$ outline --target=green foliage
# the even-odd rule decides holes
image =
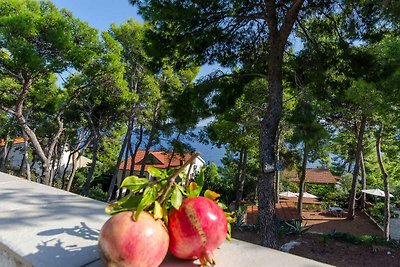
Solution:
[[[298,192],[299,187],[298,184],[290,181],[290,177],[287,175],[285,175],[285,172],[281,172],[280,181],[280,191],[283,192],[285,191]]]
[[[384,224],[384,203],[382,202],[376,202],[378,203],[374,203],[371,207],[368,208],[368,212],[376,221],[382,225]],[[391,205],[390,209],[390,213],[392,218],[395,218],[399,216],[398,214],[394,212],[394,209]]]
[[[334,206],[343,208],[347,208],[348,206],[349,196],[350,196],[349,192],[341,191],[337,190],[339,191],[334,191],[326,195],[325,198],[322,199],[327,207],[324,208],[326,208],[330,206]]]
[[[235,197],[235,193],[232,182],[224,176],[220,176],[218,173],[218,169],[215,163],[211,163],[211,166],[207,167],[204,173],[204,190],[209,189],[211,189],[217,192],[221,192],[223,202],[228,203],[230,203]]]
[[[312,226],[302,226],[302,224],[300,220],[292,220],[290,221],[282,221],[280,222],[279,231],[287,235],[301,235],[309,231]]]
[[[330,194],[334,193],[336,190],[335,185],[330,185],[316,184],[306,183],[307,192],[315,195],[319,197],[319,198],[326,199],[326,197]]]
[[[92,187],[90,189],[88,195],[88,197],[94,199],[105,202],[107,199],[107,193],[102,190],[101,185],[96,185],[98,186]]]
[[[385,246],[393,248],[398,248],[399,244],[394,240],[386,241],[384,238],[373,235],[369,235],[355,236],[348,233],[337,232],[334,230],[331,232],[323,235],[322,237],[325,242],[327,242],[331,240],[335,240],[346,243],[357,245],[375,246],[377,245],[381,246]]]

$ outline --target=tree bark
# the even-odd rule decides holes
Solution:
[[[127,129],[122,146],[121,147],[118,157],[117,162],[114,169],[113,175],[110,182],[109,188],[107,194],[107,202],[110,202],[115,188],[120,164],[121,164],[123,155],[129,141],[130,142],[132,141],[131,140],[133,128],[134,106],[136,105],[133,105],[130,115]]]
[[[6,171],[6,169],[8,158],[12,149],[13,144],[13,140],[9,141],[9,135],[7,134],[5,141],[5,145],[4,147],[2,161],[0,163],[0,171]]]
[[[381,125],[378,130],[378,132],[376,142],[376,150],[379,167],[382,175],[384,186],[385,199],[384,204],[384,236],[387,241],[390,239],[390,197],[389,186],[388,175],[385,169],[381,153],[381,145],[383,130],[383,125]]]
[[[366,116],[363,115],[361,119],[360,125],[357,138],[357,147],[355,157],[355,163],[353,173],[352,187],[351,189],[349,202],[347,219],[353,219],[355,215],[355,211],[356,193],[358,179],[360,160],[361,155],[363,147],[363,139],[365,130],[366,122]]]
[[[143,139],[143,125],[140,125],[139,134],[139,136],[137,142],[136,141],[134,151],[131,151],[132,157],[130,171],[130,175],[133,175],[134,173],[134,168],[136,159],[137,151],[138,151]]]
[[[127,145],[125,153],[125,156],[124,165],[121,177],[121,182],[125,179],[127,171],[128,161],[131,149],[130,150],[131,144],[131,142],[130,141]],[[116,192],[116,199],[118,200],[122,198],[123,190],[123,188],[118,188]],[[120,182],[118,182],[118,187],[120,186]]]
[[[246,148],[242,148],[240,152],[239,162],[237,178],[236,198],[235,201],[235,210],[238,210],[240,206],[240,203],[243,197],[244,187],[247,165],[247,150]]]
[[[97,154],[98,150],[99,138],[96,133],[96,135],[93,141],[93,156],[91,166],[86,179],[85,185],[82,192],[83,195],[86,196],[88,195],[90,188],[90,183],[92,179],[95,170],[97,159]]]
[[[280,182],[280,179],[281,171],[277,170],[275,173],[275,202],[278,203],[279,203]],[[276,142],[275,144],[276,158],[278,162],[280,159],[280,130],[279,126],[277,131],[276,138]]]
[[[69,174],[68,182],[66,190],[69,192],[71,189],[75,174],[77,170],[77,163],[80,158],[83,154],[86,149],[90,144],[93,140],[93,138],[89,138],[88,140],[84,140],[83,138],[79,139],[86,142],[84,144],[81,148],[79,142],[78,144],[73,152],[70,152],[72,157],[72,168],[70,176]],[[79,156],[75,157],[76,153]],[[69,166],[68,164],[67,167]]]
[[[26,156],[24,152],[23,156],[20,166],[18,170],[17,176],[20,177],[22,177],[23,173],[23,168],[24,170],[23,166],[24,167],[26,163]]]
[[[54,186],[54,181],[57,171],[57,167],[55,166],[58,166],[57,157],[58,159],[57,155],[58,157],[57,153],[57,149],[55,149],[55,150],[52,161],[50,173],[50,179],[49,184],[50,186]]]
[[[77,160],[79,159],[80,155],[75,159],[75,153],[73,153],[72,168],[71,173],[69,177],[67,186],[66,191],[70,192],[74,178],[77,168]],[[75,152],[78,153],[79,155],[79,152]]]
[[[364,156],[363,152],[361,152],[360,159],[361,176],[362,180],[362,190],[366,190],[366,171],[365,167]],[[364,210],[366,206],[366,193],[362,192],[361,195],[361,208]]]
[[[304,0],[295,0],[292,6],[287,12],[283,19],[278,19],[276,1],[270,0],[265,2],[266,15],[269,32],[269,43],[268,70],[268,86],[269,92],[267,104],[267,111],[261,122],[261,128],[259,148],[260,152],[260,163],[261,169],[258,184],[259,217],[260,227],[261,245],[273,248],[278,248],[275,206],[275,194],[274,189],[275,171],[271,171],[270,167],[275,166],[275,151],[274,147],[276,135],[282,112],[282,99],[283,95],[282,78],[282,72],[283,54],[288,37],[298,16],[300,10]],[[282,27],[278,29],[278,21],[282,21]]]
[[[308,155],[309,149],[307,143],[304,144],[303,157],[302,166],[299,184],[299,192],[298,203],[298,207],[297,207],[299,215],[299,219],[302,220],[302,216],[303,200],[303,194],[305,190],[306,170],[308,159]]]
[[[73,153],[72,154],[70,150],[70,153],[69,153],[66,165],[63,170],[63,173],[61,179],[61,188],[64,189],[65,187],[65,176],[68,168],[71,161],[71,160]]]
[[[28,136],[23,131],[24,144],[24,148],[25,162],[25,166],[26,176],[27,180],[31,181],[31,170],[29,160],[29,147]]]
[[[154,136],[157,130],[156,123],[157,125],[157,120],[159,108],[161,100],[159,99],[155,107],[153,116],[151,124],[151,128],[148,141],[145,148],[145,152],[143,160],[143,164],[141,166],[139,177],[143,177],[144,175],[145,168],[147,156],[149,155],[150,148],[151,148],[153,144]]]

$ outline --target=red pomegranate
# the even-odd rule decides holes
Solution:
[[[204,197],[195,197],[193,198],[186,198],[183,202],[179,210],[173,210],[170,215],[168,226],[170,237],[169,251],[175,256],[182,259],[199,259],[203,267],[208,263],[215,265],[212,252],[215,249],[224,241],[227,235],[227,220],[224,212],[216,203],[211,200]]]
[[[169,241],[169,236],[166,228],[161,220],[155,220],[148,212],[141,212],[137,221],[132,220],[134,213],[130,211],[125,211],[112,216],[104,225],[101,230],[98,244],[101,258],[106,264],[106,266],[113,267],[121,266],[128,267],[154,267],[159,266],[167,254]]]

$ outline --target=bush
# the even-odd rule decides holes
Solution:
[[[101,185],[97,185],[96,187],[91,187],[89,190],[88,197],[94,199],[105,202],[107,199],[107,193],[102,190]]]
[[[326,195],[324,199],[323,197],[323,201],[325,202],[326,208],[330,206],[335,206],[343,208],[347,208],[348,204],[349,197],[349,193],[348,192],[340,191],[335,191]]]
[[[308,183],[306,184],[307,192],[315,195],[319,197],[320,198],[324,199],[330,194],[334,193],[336,190],[334,186],[335,185],[329,185],[311,184]]]
[[[368,213],[379,223],[383,225],[384,223],[384,203],[380,202],[374,204],[368,209]],[[394,209],[391,205],[390,210],[391,218],[398,217],[398,213],[397,215],[394,211]]]
[[[300,235],[305,233],[313,226],[302,226],[300,220],[293,220],[289,221],[280,221],[278,227],[278,233],[281,237],[283,234],[288,235]]]
[[[363,235],[359,237],[353,235],[348,233],[346,233],[336,232],[335,230],[331,232],[323,235],[322,237],[325,243],[331,240],[334,240],[346,243],[358,245],[363,245],[372,246],[377,245],[386,246],[394,248],[398,248],[399,246],[398,242],[394,240],[386,241],[384,238],[373,235]]]

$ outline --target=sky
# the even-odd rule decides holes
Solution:
[[[130,18],[132,18],[143,23],[143,19],[137,14],[137,8],[131,5],[128,0],[51,0],[58,8],[65,8],[73,13],[74,17],[79,18],[80,20],[88,22],[90,26],[96,28],[100,31],[104,31],[108,30],[111,24],[114,23],[118,25],[126,21]],[[206,65],[202,66],[197,77],[201,77],[220,68],[216,63],[215,65]]]
[[[108,29],[111,23],[121,24],[122,23],[130,18],[134,18],[134,19],[139,21],[143,21],[141,17],[137,13],[137,8],[131,5],[128,0],[59,0],[51,0],[58,8],[65,8],[71,11],[75,17],[87,22],[92,26],[96,28],[100,31],[104,31]]]

